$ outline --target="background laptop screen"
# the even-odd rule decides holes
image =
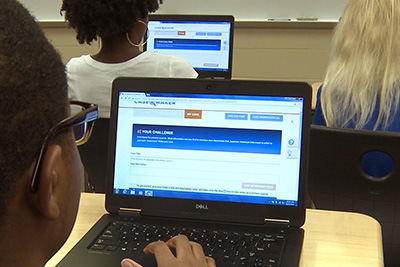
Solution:
[[[299,186],[303,99],[294,97],[186,94],[129,92],[119,92],[114,178],[114,194],[133,195],[148,197],[176,198],[263,204],[297,206],[298,202]]]
[[[201,76],[207,76],[202,74],[209,71],[208,76],[222,76],[220,77],[231,78],[231,68],[233,21],[233,17],[229,16],[212,17],[208,16],[182,15],[154,15],[149,17],[147,37],[146,50],[152,52],[174,55],[186,59]]]

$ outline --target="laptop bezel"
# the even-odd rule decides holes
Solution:
[[[219,71],[215,70],[211,71],[203,70],[199,70],[195,68],[196,72],[199,74],[198,78],[216,78],[231,79],[232,75],[232,68],[233,46],[234,25],[235,20],[233,16],[229,15],[206,15],[176,14],[149,14],[149,21],[188,21],[211,22],[229,22],[231,26],[230,29],[229,57],[228,62],[228,71]],[[143,46],[144,51],[147,51],[147,43]]]
[[[265,224],[265,219],[281,221],[287,220],[290,226],[299,227],[303,225],[305,220],[305,206],[306,182],[308,163],[308,151],[311,104],[311,88],[309,84],[300,82],[255,81],[231,80],[208,80],[152,78],[139,78],[119,77],[113,83],[110,128],[108,167],[108,180],[106,200],[106,210],[111,213],[117,213],[121,209],[128,209],[141,210],[142,215],[182,218],[188,219],[257,224]],[[200,201],[209,206],[207,210],[196,210],[195,206],[199,201],[187,199],[172,199],[138,196],[114,195],[113,190],[115,149],[119,91],[144,92],[159,92],[209,94],[226,94],[276,96],[299,97],[304,97],[303,119],[301,151],[301,160],[299,184],[299,197],[298,206],[276,206],[239,203],[232,203],[213,201]]]

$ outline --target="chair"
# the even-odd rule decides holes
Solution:
[[[400,266],[400,133],[332,128],[312,125],[310,137],[310,152],[308,178],[308,190],[316,208],[323,209],[360,212],[369,215],[377,219],[382,225],[385,266]],[[371,151],[379,151],[384,152],[392,158],[394,164],[392,170],[388,175],[378,178],[367,175],[361,168],[361,161],[364,155]]]
[[[78,147],[81,158],[84,168],[87,173],[89,182],[93,188],[94,192],[103,193],[106,191],[107,173],[107,165],[109,133],[109,119],[98,119],[95,123],[90,139],[87,143]]]

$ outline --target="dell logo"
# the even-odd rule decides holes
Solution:
[[[200,204],[196,204],[196,209],[208,210],[208,205]]]

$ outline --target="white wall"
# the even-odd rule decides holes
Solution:
[[[210,14],[225,14],[234,15],[237,21],[264,21],[271,18],[286,18],[295,19],[302,16],[309,17],[318,17],[320,21],[338,21],[342,13],[347,0],[165,0],[158,12],[163,13]],[[63,17],[60,14],[61,0],[20,0],[36,17],[40,21],[63,21]]]

